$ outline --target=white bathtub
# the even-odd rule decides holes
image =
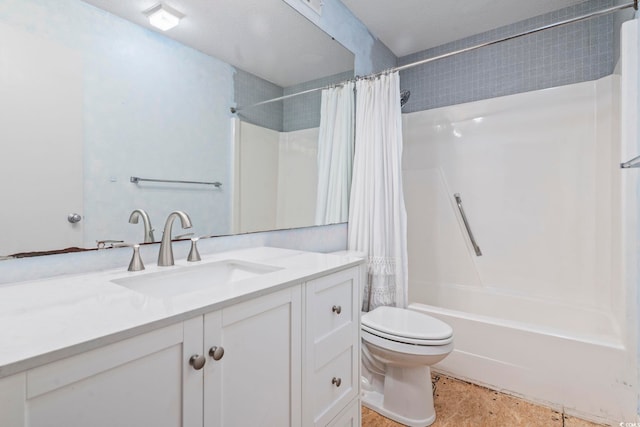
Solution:
[[[466,296],[475,299],[475,304],[482,309],[475,313],[465,306],[464,311],[417,303],[410,304],[409,308],[439,318],[453,327],[455,349],[450,356],[434,367],[434,370],[524,398],[582,418],[603,422],[616,422],[635,419],[635,391],[632,386],[634,378],[629,376],[632,371],[634,353],[625,350],[613,319],[605,313],[580,310],[566,306],[549,304],[503,295],[482,295],[476,291]],[[483,309],[495,306],[497,302],[514,316],[508,320],[497,308],[493,317]],[[563,329],[545,319],[556,319],[569,316],[574,321]],[[460,297],[460,295],[443,295],[443,299]],[[491,300],[487,305],[481,306],[484,298]],[[453,293],[463,292],[458,288]]]

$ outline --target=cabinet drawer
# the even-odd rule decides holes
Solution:
[[[345,271],[337,273],[308,282],[307,291],[307,312],[309,316],[309,333],[316,342],[342,328],[352,326],[358,322],[356,316],[359,316],[357,299],[359,294],[358,288],[357,269],[350,269]]]
[[[357,396],[358,392],[358,381],[357,364],[353,361],[357,361],[359,355],[355,353],[358,349],[358,346],[350,346],[324,366],[315,372],[313,376],[312,386],[314,391],[313,396],[313,405],[314,425],[319,426],[324,426],[340,412],[350,400]]]
[[[335,419],[330,422],[327,427],[361,427],[361,412],[360,399],[357,398],[349,404],[349,406],[342,411]]]

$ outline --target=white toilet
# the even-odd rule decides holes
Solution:
[[[433,400],[430,366],[444,359],[453,349],[453,330],[449,325],[428,315],[406,309],[391,307],[379,307],[362,315],[362,404],[386,417],[412,427],[427,426],[433,423],[436,417]]]

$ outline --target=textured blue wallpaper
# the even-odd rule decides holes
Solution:
[[[283,130],[287,132],[303,129],[319,127],[320,121],[321,91],[317,91],[311,93],[291,98],[284,100]],[[284,95],[300,92],[309,89],[323,87],[329,85],[346,81],[354,77],[354,71],[347,71],[342,73],[284,88]]]
[[[597,79],[612,73],[614,66],[614,14],[545,31],[412,68],[400,73],[401,88],[411,90],[411,99],[402,112],[412,112],[556,86]],[[420,52],[399,58],[398,65],[402,65],[510,35],[614,5],[612,0],[590,0],[583,3]]]
[[[318,127],[320,120],[320,113],[321,91],[307,94],[255,107],[251,107],[238,112],[238,116],[241,120],[277,131],[285,132]],[[282,88],[274,84],[242,70],[238,70],[234,77],[235,97],[238,107],[247,106],[261,101],[295,93],[310,89],[322,87],[347,80],[354,77],[353,71],[349,71],[306,82],[293,86]]]
[[[283,88],[259,77],[245,71],[238,69],[234,76],[234,91],[236,106],[241,107],[252,105],[258,102],[283,96]],[[261,106],[248,108],[237,113],[238,117],[243,121],[278,131],[283,131],[283,101],[279,101]]]

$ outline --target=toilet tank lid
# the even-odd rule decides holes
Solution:
[[[361,320],[362,324],[370,328],[392,335],[400,337],[413,338],[427,340],[442,340],[452,337],[453,333],[453,329],[447,324],[433,317],[407,309],[382,306],[362,315]]]

